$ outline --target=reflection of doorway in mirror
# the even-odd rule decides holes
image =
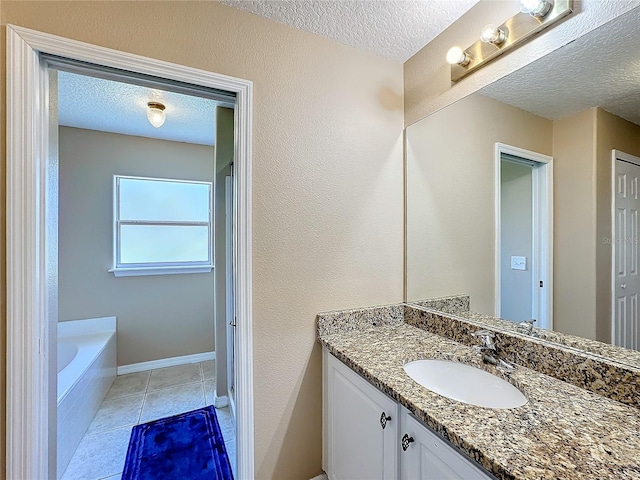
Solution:
[[[501,283],[500,316],[504,319],[519,322],[535,318],[533,311],[533,278],[531,266],[533,243],[533,194],[532,190],[533,164],[503,154],[501,162],[501,218],[500,257]]]
[[[552,227],[552,212],[551,157],[502,144],[496,144],[496,285],[496,316],[516,322],[536,319],[536,326],[547,329],[552,329],[551,269]]]
[[[614,171],[613,180],[614,184],[612,190],[614,196],[613,203],[612,274],[613,306],[612,338],[615,345],[637,350],[640,349],[640,321],[638,315],[638,299],[640,295],[640,278],[638,274],[638,213],[640,209],[640,195],[638,191],[640,175],[640,158],[613,150]]]

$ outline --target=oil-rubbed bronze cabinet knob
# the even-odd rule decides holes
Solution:
[[[405,451],[409,448],[410,444],[414,442],[414,438],[409,436],[408,434],[404,434],[404,435],[401,440],[401,444],[403,451]]]
[[[380,423],[382,427],[382,429],[385,429],[387,422],[391,420],[391,416],[387,416],[387,414],[383,411],[380,417]]]

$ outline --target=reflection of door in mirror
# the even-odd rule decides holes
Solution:
[[[550,295],[552,278],[551,245],[553,235],[552,192],[552,157],[498,143],[496,147],[496,290],[496,317],[516,322],[535,319],[539,328],[552,329],[552,308]]]
[[[638,213],[640,209],[640,196],[638,191],[640,175],[640,158],[614,150],[613,157],[615,168],[613,191],[614,197],[613,240],[613,292],[615,300],[613,306],[612,341],[616,345],[638,350],[640,346],[640,327],[638,315],[638,301],[640,294],[640,277],[638,273]]]
[[[496,304],[498,310],[496,316],[503,319],[518,322],[535,318],[533,311],[534,296],[532,271],[533,227],[533,215],[532,166],[527,162],[520,162],[519,158],[502,155],[500,169],[500,234],[499,239],[500,283],[495,287],[499,293],[499,300]]]

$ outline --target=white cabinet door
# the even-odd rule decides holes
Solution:
[[[400,444],[400,468],[402,480],[487,480],[495,478],[474,464],[449,444],[413,417],[408,410],[402,408],[401,415]]]
[[[325,349],[323,353],[325,381],[325,433],[324,446],[326,454],[325,464],[326,472],[331,480],[392,480],[398,478],[397,459],[397,439],[399,423],[398,408],[397,403],[377,389],[330,354]]]

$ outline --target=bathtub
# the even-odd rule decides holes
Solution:
[[[106,395],[116,376],[116,317],[105,317],[101,318],[58,322],[57,428],[57,479],[61,477]]]

